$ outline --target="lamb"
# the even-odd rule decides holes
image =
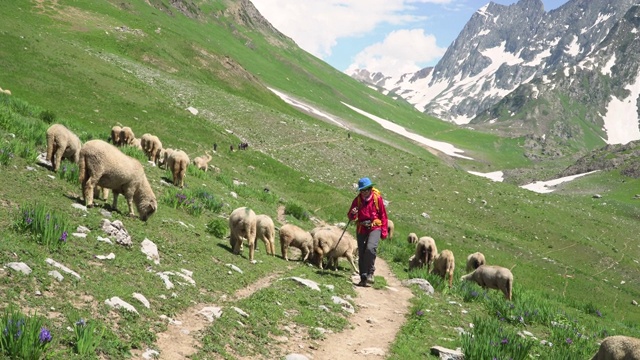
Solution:
[[[229,217],[230,243],[234,254],[238,255],[242,251],[243,237],[248,240],[250,252],[249,253],[249,259],[252,263],[254,259],[255,243],[257,227],[257,218],[254,211],[247,207],[241,207],[234,210]]]
[[[393,221],[389,220],[387,220],[388,224],[388,233],[387,238],[391,239],[393,238],[394,230],[394,225]]]
[[[193,159],[193,163],[198,169],[203,170],[206,172],[208,168],[208,164],[210,160],[211,162],[212,157],[210,154],[206,153],[206,155],[200,156]]]
[[[461,281],[472,281],[484,288],[495,289],[501,290],[507,300],[512,300],[513,276],[510,270],[506,268],[498,266],[482,265],[471,273],[461,277]]]
[[[410,259],[409,270],[416,268],[421,268],[427,265],[427,271],[429,272],[432,263],[437,255],[437,247],[433,238],[426,236],[420,238],[417,243],[415,253]]]
[[[262,214],[256,216],[256,239],[262,239],[265,245],[266,253],[275,256],[275,226],[273,220],[268,215]]]
[[[355,273],[358,272],[354,262],[354,255],[358,247],[356,239],[350,234],[338,228],[323,228],[315,231],[313,237],[316,244],[314,251],[318,257],[317,261],[321,270],[323,267],[322,262],[323,256],[327,256],[328,260],[328,266],[333,265],[334,270],[337,269],[338,261],[339,257],[345,257],[350,263]]]
[[[116,146],[119,146],[120,144],[120,134],[122,130],[122,129],[120,126],[116,125],[112,127],[111,132],[110,139],[112,144]]]
[[[117,209],[118,194],[123,194],[127,202],[130,216],[135,216],[133,208],[134,202],[141,220],[145,221],[157,211],[157,201],[152,189],[145,175],[143,167],[139,161],[124,154],[114,146],[102,140],[91,140],[85,144],[80,151],[79,160],[79,180],[82,185],[83,196],[87,207],[93,206],[94,187],[99,186],[113,190],[113,201],[112,208]]]
[[[311,253],[313,245],[313,238],[310,233],[295,225],[291,224],[285,224],[280,228],[279,235],[282,257],[288,262],[288,248],[291,246],[295,247],[301,250],[302,254],[302,261],[306,261]]]
[[[174,186],[184,187],[184,179],[189,162],[189,157],[184,151],[180,150],[174,150],[168,157],[166,163],[167,168],[171,170],[173,177],[173,182]]]
[[[119,145],[121,146],[126,145],[130,145],[135,137],[134,133],[130,127],[122,127],[120,132],[119,141]]]
[[[61,162],[63,158],[70,160],[77,164],[79,159],[79,154],[82,146],[81,142],[77,136],[63,125],[59,124],[54,124],[49,127],[46,132],[47,146],[47,152],[46,159],[52,163],[52,168],[54,172],[58,171]]]
[[[468,272],[472,271],[476,269],[480,266],[486,264],[485,258],[483,254],[479,252],[474,252],[476,253],[471,254],[467,257],[466,270]]]
[[[407,240],[410,244],[414,244],[417,243],[418,239],[417,235],[413,232],[409,234]]]
[[[640,360],[640,339],[621,335],[607,337],[603,340],[598,351],[591,360]]]
[[[434,265],[432,273],[440,276],[445,280],[447,273],[449,276],[449,287],[452,287],[452,284],[455,267],[455,260],[453,252],[449,250],[444,250],[434,259]]]

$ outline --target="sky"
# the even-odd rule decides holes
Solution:
[[[337,69],[349,73],[356,68],[363,68],[374,72],[378,71],[388,76],[394,76],[417,71],[428,66],[434,66],[444,54],[447,48],[456,38],[475,11],[487,4],[489,0],[250,0],[260,13],[275,27],[281,32],[291,38],[303,49],[321,59]],[[543,0],[545,11],[553,10],[564,4],[569,0]],[[495,4],[510,5],[516,3],[516,0],[492,0]]]

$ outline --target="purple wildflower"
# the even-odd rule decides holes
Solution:
[[[27,225],[30,225],[33,221],[34,220],[30,217],[27,217],[27,219],[25,221]]]
[[[50,219],[50,215],[48,212],[46,216],[46,221],[49,221]]]
[[[68,235],[67,231],[64,231],[61,236],[59,240],[63,242],[66,242]]]
[[[598,310],[596,310],[596,314],[598,317],[602,317],[602,313]]]
[[[567,338],[566,341],[567,344],[571,345],[573,342],[571,338]]]
[[[424,313],[422,310],[418,310],[416,313],[416,315],[421,316],[425,315],[424,314]]]
[[[40,343],[43,344],[50,342],[52,340],[52,336],[50,332],[46,327],[42,327],[40,331],[39,338]]]
[[[501,340],[501,344],[504,345],[508,344],[509,342],[507,338],[504,338]]]
[[[86,324],[85,320],[81,318],[80,320],[76,322],[76,325],[85,326]]]
[[[477,296],[479,295],[477,291],[473,290],[474,291],[471,291],[470,295],[475,298],[475,297],[479,297]]]

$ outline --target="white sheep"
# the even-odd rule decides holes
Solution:
[[[485,257],[481,252],[476,252],[472,254],[471,254],[467,257],[466,270],[468,272],[472,271],[476,269],[480,266],[486,264]]]
[[[122,146],[126,145],[130,145],[133,140],[134,138],[135,140],[135,135],[130,127],[122,127],[120,132],[119,141],[119,145]]]
[[[279,235],[282,257],[288,262],[288,248],[291,246],[300,249],[302,254],[302,261],[306,261],[311,253],[313,245],[313,239],[310,233],[295,225],[291,224],[284,224],[279,231]]]
[[[257,225],[256,213],[248,207],[241,207],[234,210],[229,217],[230,243],[234,254],[239,255],[242,249],[243,238],[246,238],[249,244],[249,260],[253,262],[254,258],[255,244]]]
[[[169,148],[165,149],[161,149],[160,151],[159,158],[158,167],[160,167],[164,166],[164,168],[167,168],[167,162],[170,155],[176,150]]]
[[[180,150],[175,150],[169,154],[166,164],[167,168],[172,172],[174,186],[184,187],[184,180],[189,162],[189,157],[184,151]]]
[[[147,147],[146,153],[148,157],[149,161],[152,161],[156,166],[157,164],[158,166],[162,148],[162,144],[160,140],[157,136],[153,135],[152,135],[150,140],[146,143]]]
[[[59,124],[54,124],[49,127],[46,132],[47,148],[47,152],[46,159],[52,163],[52,167],[54,172],[58,171],[61,162],[63,158],[70,160],[77,164],[79,159],[79,154],[82,146],[81,142],[77,136],[63,125]]]
[[[315,245],[314,251],[316,254],[318,264],[321,270],[323,268],[322,261],[323,257],[326,256],[328,260],[327,266],[337,270],[338,260],[341,257],[345,257],[350,263],[355,273],[359,272],[354,263],[355,253],[357,252],[358,246],[356,239],[350,234],[341,229],[335,227],[333,228],[322,228],[315,231],[313,236]]]
[[[452,287],[452,284],[455,267],[455,260],[453,252],[449,250],[444,250],[438,254],[434,261],[434,265],[432,273],[440,276],[446,280],[446,276],[449,275],[449,287]]]
[[[211,161],[212,157],[210,154],[206,153],[205,155],[197,157],[193,159],[193,163],[197,168],[206,172],[208,169],[208,163]]]
[[[603,340],[598,351],[591,360],[640,360],[640,339],[621,335],[607,337]]]
[[[120,144],[120,134],[122,130],[122,127],[118,125],[116,125],[112,127],[111,131],[111,135],[109,139],[110,139],[112,144],[116,146],[119,146]]]
[[[387,220],[388,226],[387,224],[388,229],[388,233],[387,237],[388,239],[392,239],[394,234],[394,230],[395,226],[394,227],[394,222],[390,220]]]
[[[118,148],[102,140],[90,140],[82,147],[79,157],[79,180],[82,185],[83,196],[87,207],[93,206],[94,187],[99,186],[113,190],[113,200],[112,209],[117,209],[118,194],[123,194],[128,203],[129,215],[134,216],[133,205],[135,204],[141,220],[145,221],[157,211],[157,201],[152,189],[146,177],[143,167],[139,161],[122,153]]]
[[[511,300],[512,298],[513,284],[513,275],[509,269],[498,266],[482,265],[471,273],[461,277],[461,281],[473,281],[483,288],[496,289],[501,290],[505,296],[506,299]]]
[[[262,239],[265,245],[266,253],[275,256],[275,226],[272,218],[265,214],[261,214],[256,216],[256,239]]]
[[[416,244],[416,248],[415,253],[409,260],[409,270],[416,268],[421,268],[427,265],[427,272],[429,272],[432,263],[437,255],[437,247],[433,238],[426,236],[420,238]]]
[[[408,243],[413,244],[417,243],[418,239],[417,235],[413,232],[409,234],[407,238]]]

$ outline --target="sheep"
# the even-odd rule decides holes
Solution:
[[[139,161],[124,154],[114,146],[102,140],[91,140],[85,144],[80,151],[79,160],[79,180],[82,185],[83,196],[87,207],[93,206],[94,187],[99,186],[113,190],[113,201],[112,208],[117,209],[118,194],[123,194],[127,202],[130,216],[135,216],[133,208],[134,202],[141,220],[145,221],[157,211],[157,201],[152,189],[145,175],[144,169]]]
[[[275,256],[275,226],[273,220],[269,216],[264,214],[256,215],[256,239],[262,239],[265,245],[266,253]]]
[[[180,150],[174,150],[168,157],[166,163],[167,168],[171,170],[173,177],[173,182],[174,186],[184,187],[184,179],[189,162],[189,157],[184,151]]]
[[[147,154],[149,161],[151,161],[157,166],[159,162],[160,157],[162,148],[162,144],[160,140],[157,136],[152,135],[150,140],[146,144],[148,149],[144,152]]]
[[[475,282],[483,288],[496,289],[501,290],[507,300],[512,300],[513,279],[513,275],[509,269],[498,266],[482,265],[471,273],[461,277],[461,281],[471,281]]]
[[[316,245],[314,249],[320,269],[323,269],[322,260],[325,255],[328,260],[328,267],[333,264],[333,268],[337,270],[338,260],[341,257],[345,257],[350,263],[355,273],[359,272],[354,262],[354,255],[357,250],[358,246],[356,239],[350,234],[338,228],[323,229],[316,230],[313,236]]]
[[[407,239],[408,243],[413,244],[417,243],[418,239],[417,235],[413,232],[409,234]]]
[[[433,238],[426,236],[421,238],[417,241],[415,253],[410,259],[409,270],[416,268],[421,268],[427,265],[427,272],[429,272],[432,263],[437,255],[437,247]]]
[[[176,150],[169,148],[165,149],[161,149],[158,157],[159,157],[158,167],[161,167],[163,164],[165,168],[168,166],[166,166],[169,156]]]
[[[230,243],[232,250],[235,255],[237,255],[242,251],[243,237],[248,240],[250,252],[249,253],[249,259],[252,263],[254,259],[255,243],[257,227],[257,218],[254,211],[247,207],[241,207],[234,210],[229,217]]]
[[[136,138],[132,140],[131,146],[136,148],[140,150],[143,150],[141,143],[141,139],[140,138]]]
[[[453,252],[449,250],[444,250],[439,254],[438,254],[434,261],[434,266],[432,272],[433,273],[440,276],[446,280],[446,275],[449,274],[449,287],[452,287],[452,284],[455,267],[455,260]]]
[[[46,132],[47,148],[47,152],[46,159],[52,163],[52,168],[54,172],[58,171],[61,162],[63,158],[70,160],[77,164],[79,159],[79,154],[82,146],[81,142],[77,136],[63,125],[59,124],[54,124],[49,127]]]
[[[485,258],[483,254],[479,252],[474,252],[476,253],[471,254],[467,257],[466,270],[468,272],[472,271],[476,269],[480,266],[486,264]]]
[[[119,146],[120,144],[120,135],[122,128],[122,127],[116,125],[112,127],[111,131],[111,135],[109,139],[110,139],[112,144],[116,146]]]
[[[200,156],[193,159],[193,163],[198,169],[203,170],[206,172],[208,169],[208,164],[210,160],[211,162],[212,157],[210,154],[206,153],[206,155]]]
[[[313,238],[310,233],[295,225],[291,224],[284,224],[279,231],[279,235],[282,257],[287,261],[289,261],[288,256],[288,248],[291,246],[295,247],[301,250],[302,254],[302,261],[306,261],[311,253],[313,248]]]
[[[392,239],[394,234],[394,225],[393,221],[389,220],[387,220],[388,226],[388,231],[387,238]]]
[[[598,351],[591,360],[640,360],[640,339],[621,335],[607,337],[603,340]]]
[[[120,132],[119,141],[119,145],[121,146],[126,145],[130,145],[133,140],[134,138],[135,140],[135,135],[130,127],[122,127]]]

